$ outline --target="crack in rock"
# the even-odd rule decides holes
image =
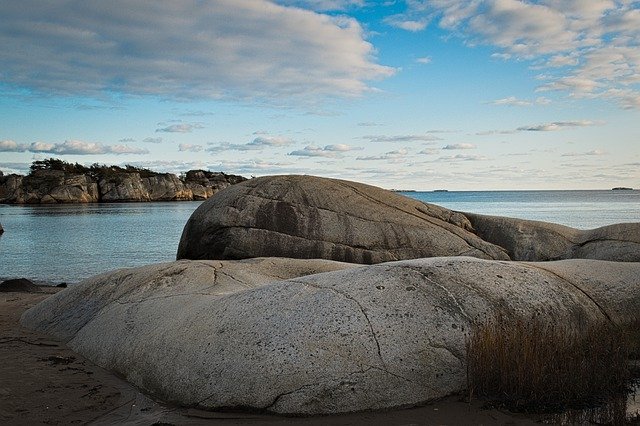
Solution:
[[[584,290],[579,286],[568,279],[551,270],[548,269],[541,266],[530,263],[523,263],[523,266],[542,271],[544,271],[556,277],[562,281],[567,283],[573,287],[590,300],[598,309],[601,313],[607,320],[613,324],[615,324],[609,315],[602,306],[599,305],[593,297],[592,297]]]
[[[435,343],[429,342],[428,346],[435,349],[442,349],[446,351],[451,354],[454,358],[458,359],[462,365],[464,365],[466,360],[465,359],[463,355],[455,353],[453,350],[444,345],[439,344]],[[419,352],[425,352],[428,350],[424,349]]]
[[[322,384],[322,382],[315,382],[317,383],[312,383],[303,385],[293,390],[279,394],[273,399],[271,403],[267,404],[263,409],[269,411],[280,401],[280,399],[287,396],[298,392],[306,388],[316,386]]]
[[[579,243],[575,243],[575,246],[581,248],[587,246],[587,245],[596,243],[601,242],[615,242],[628,243],[636,245],[640,244],[636,241],[613,238],[606,237],[602,237],[600,238],[589,239],[587,240]]]
[[[380,360],[382,364],[386,370],[386,364],[383,358],[381,351],[381,347],[376,334],[373,328],[373,326],[368,316],[364,307],[360,303],[360,302],[351,296],[334,288],[326,287],[319,286],[319,285],[307,282],[301,282],[297,281],[298,284],[307,285],[318,289],[330,291],[340,295],[356,304],[364,317],[368,325],[373,339],[376,345],[377,349],[377,353]]]
[[[408,269],[417,273],[422,276],[424,280],[439,288],[445,292],[453,302],[460,312],[468,321],[473,322],[471,317],[465,310],[462,305],[457,299],[453,293],[447,288],[429,277],[426,273],[419,269],[408,265],[403,265],[400,267]]]

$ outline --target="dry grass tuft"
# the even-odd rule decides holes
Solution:
[[[578,331],[559,325],[550,325],[539,319],[535,318],[528,320],[508,320],[500,319],[475,327],[467,342],[468,384],[470,395],[486,397],[514,411],[552,412],[570,408],[581,408],[602,403],[615,395],[626,395],[631,382],[628,360],[630,352],[630,335],[619,328],[608,324],[586,327]]]

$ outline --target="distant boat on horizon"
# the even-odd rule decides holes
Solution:
[[[633,190],[633,188],[627,187],[616,187],[612,188],[612,190]]]
[[[450,192],[446,189],[436,189],[434,190],[432,191],[436,193],[443,192]]]

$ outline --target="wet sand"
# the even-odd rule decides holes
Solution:
[[[262,414],[224,413],[174,407],[154,401],[120,378],[90,362],[61,343],[45,335],[23,328],[19,323],[20,316],[26,309],[61,289],[41,286],[41,293],[0,293],[0,425],[58,425],[81,424],[109,425],[114,424],[139,425],[167,424],[184,425],[305,425],[309,426],[330,425],[534,425],[536,419],[492,409],[482,409],[482,402],[463,403],[460,397],[452,397],[421,407],[372,413],[358,413],[345,415],[296,418]]]

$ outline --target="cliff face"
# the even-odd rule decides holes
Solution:
[[[12,175],[4,176],[0,173],[0,203],[9,204],[43,204],[66,203],[119,202],[204,200],[229,185],[246,180],[244,177],[197,170],[188,171],[183,179],[169,173],[143,177],[138,173],[119,173],[106,176],[94,176],[87,174],[73,174],[58,170],[37,170],[28,176]]]

